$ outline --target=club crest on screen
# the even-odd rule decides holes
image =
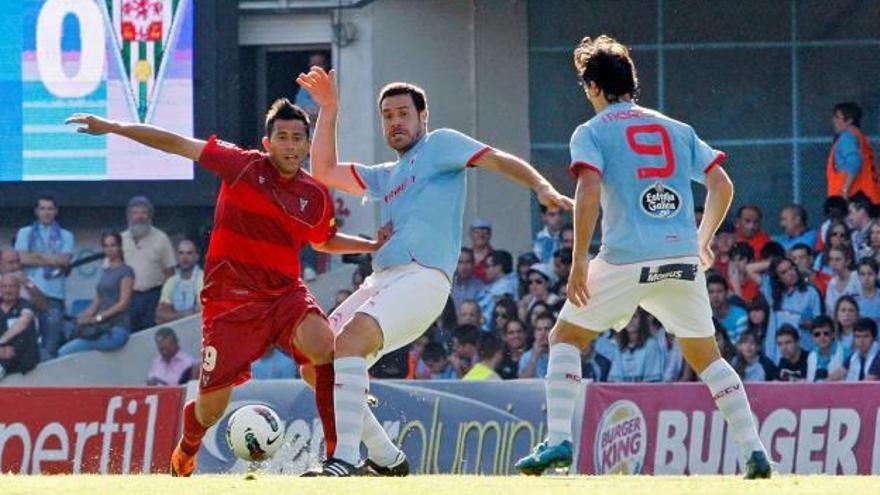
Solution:
[[[160,93],[169,56],[176,43],[188,0],[102,0],[101,4],[105,15],[105,20],[113,42],[113,50],[120,74],[124,74],[125,82],[124,86],[127,101],[133,118],[140,122],[145,123],[150,121]]]

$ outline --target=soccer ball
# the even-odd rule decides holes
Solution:
[[[230,417],[227,425],[226,436],[227,443],[236,456],[245,461],[258,462],[267,460],[278,451],[283,441],[284,433],[284,426],[275,411],[264,405],[246,405],[236,410]]]

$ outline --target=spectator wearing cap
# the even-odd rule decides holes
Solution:
[[[707,288],[709,300],[713,315],[721,324],[725,330],[731,342],[735,344],[739,339],[740,335],[747,330],[748,324],[748,313],[744,308],[731,304],[729,294],[729,287],[726,280],[721,276],[717,274],[710,274],[707,278]]]
[[[561,246],[561,240],[560,235],[563,222],[563,213],[561,209],[557,207],[549,207],[540,205],[543,228],[537,233],[533,242],[533,251],[538,259],[541,263],[549,264],[552,260],[553,255]]]
[[[174,330],[168,327],[162,327],[157,330],[155,337],[158,355],[154,360],[148,372],[146,384],[150,386],[169,386],[185,384],[191,379],[193,367],[195,361],[192,356],[180,348],[178,338]]]
[[[880,351],[880,343],[876,342],[877,330],[877,325],[871,318],[860,318],[856,324],[854,331],[854,337],[853,352],[849,359],[844,361],[844,367],[829,375],[829,381],[843,380],[849,382],[864,381],[869,375],[877,376],[871,373]]]
[[[539,302],[545,303],[547,306],[551,307],[559,301],[559,297],[551,292],[551,287],[554,280],[554,273],[544,264],[536,263],[530,267],[527,274],[528,286],[527,294],[520,301],[518,308],[518,315],[520,320],[527,321],[527,316],[534,305]]]
[[[781,357],[778,368],[780,381],[804,381],[807,375],[808,359],[799,342],[800,338],[800,332],[791,325],[784,324],[777,330],[776,337],[776,342]]]
[[[486,220],[478,219],[472,223],[470,230],[471,247],[474,255],[474,275],[483,282],[487,282],[486,268],[486,264],[488,257],[494,250],[491,245],[492,229],[492,223]]]
[[[478,339],[478,352],[479,360],[462,378],[463,380],[474,381],[496,381],[501,380],[501,376],[495,370],[502,358],[502,348],[503,344],[500,338],[494,333],[488,332],[483,332]]]
[[[763,215],[759,207],[755,205],[744,205],[737,210],[735,225],[735,231],[736,241],[748,243],[752,247],[754,255],[759,255],[765,244],[770,241],[770,237],[761,227],[761,223]]]
[[[880,196],[873,175],[874,171],[873,167],[874,161],[871,145],[860,129],[860,123],[863,112],[860,106],[854,102],[844,102],[835,104],[832,115],[832,126],[835,136],[827,161],[826,172],[828,188],[827,195],[849,198],[859,193],[863,194],[874,203],[880,203]]]
[[[537,318],[534,327],[532,347],[522,355],[519,363],[518,378],[542,378],[546,377],[547,370],[549,363],[549,335],[555,323],[553,316],[548,314],[543,314]]]
[[[37,313],[38,326],[45,357],[56,357],[63,340],[63,320],[66,291],[65,277],[61,276],[73,257],[75,241],[72,232],[62,228],[57,221],[58,209],[56,199],[47,193],[38,196],[34,211],[36,219],[32,224],[19,229],[16,235],[14,248],[20,253],[20,262],[25,267],[25,271],[35,285],[46,297],[46,307]]]
[[[723,274],[728,272],[729,255],[732,247],[735,242],[735,233],[734,226],[729,222],[725,221],[719,226],[712,243],[712,247],[715,257],[713,268],[719,273]]]
[[[731,290],[743,303],[748,303],[755,300],[760,293],[760,289],[759,284],[760,280],[759,276],[750,272],[748,266],[754,259],[754,251],[751,245],[746,242],[736,242],[730,250],[730,261],[728,265],[727,279]]]
[[[813,382],[825,381],[830,374],[843,367],[844,357],[843,347],[839,343],[835,337],[835,324],[831,317],[823,314],[814,319],[812,331],[813,347],[807,357],[807,367],[806,382]]]
[[[490,254],[487,260],[487,274],[488,284],[481,292],[477,300],[483,315],[493,315],[496,303],[505,295],[509,295],[513,300],[517,300],[519,296],[518,284],[516,275],[513,271],[513,261],[512,256],[508,251],[497,250]],[[491,330],[496,322],[487,320],[484,324],[484,330]]]
[[[0,278],[0,380],[9,373],[25,373],[36,367],[40,360],[40,355],[35,324],[35,315],[28,302],[20,299],[19,279],[9,274],[2,274]]]
[[[857,194],[850,199],[848,207],[847,223],[852,230],[851,235],[852,245],[857,260],[870,253],[870,228],[873,222],[872,214],[873,206],[869,199],[862,194]]]
[[[460,253],[456,270],[455,270],[451,293],[456,308],[458,308],[464,300],[470,299],[476,300],[485,287],[485,283],[481,280],[474,276],[475,262],[473,250],[466,247],[462,247]]]
[[[796,204],[789,204],[783,208],[780,214],[780,225],[783,231],[782,235],[776,236],[775,240],[782,245],[787,253],[795,244],[803,243],[809,246],[815,246],[817,237],[816,231],[808,228],[808,218],[806,210],[803,206]]]
[[[848,213],[848,203],[842,196],[832,196],[825,199],[823,206],[823,212],[825,219],[819,229],[817,243],[814,249],[818,252],[823,250],[827,236],[828,230],[833,222],[844,222]]]
[[[159,324],[163,324],[198,313],[202,310],[200,296],[204,283],[204,273],[198,265],[199,255],[196,245],[191,240],[182,240],[178,245],[177,255],[178,265],[174,275],[165,282],[162,288],[159,304],[156,313],[156,320]]]
[[[155,325],[155,316],[164,282],[174,274],[174,268],[177,264],[173,247],[166,233],[153,226],[154,208],[150,200],[143,196],[134,196],[129,202],[127,208],[128,229],[122,233],[123,250],[125,261],[135,272],[134,290],[130,306],[131,330],[135,332]]]

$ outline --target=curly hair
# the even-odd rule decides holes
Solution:
[[[639,86],[636,68],[627,47],[610,36],[601,35],[595,39],[588,37],[583,38],[574,51],[574,65],[582,84],[586,86],[593,82],[600,88],[609,102],[619,101],[621,97],[628,94],[635,100],[638,96]]]

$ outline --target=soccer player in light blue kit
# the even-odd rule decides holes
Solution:
[[[714,264],[710,241],[730,206],[734,185],[719,165],[726,156],[701,141],[690,126],[634,104],[639,82],[627,47],[604,35],[596,39],[584,38],[574,51],[574,63],[587,96],[597,115],[576,129],[571,139],[572,173],[577,179],[574,245],[567,300],[550,335],[550,355],[546,383],[548,438],[515,465],[524,474],[539,475],[549,467],[569,466],[572,461],[572,416],[581,379],[580,352],[605,328],[621,329],[639,305],[659,319],[665,329],[678,337],[684,357],[708,387],[746,461],[746,478],[769,478],[770,468],[741,380],[731,366],[719,355],[703,271]],[[690,181],[704,183],[708,191],[702,223],[696,231]],[[601,250],[596,258],[588,262],[588,249],[601,205],[603,213]]]
[[[331,327],[338,332],[335,343],[335,379],[334,398],[337,440],[336,453],[323,464],[322,475],[347,476],[364,473],[359,449],[368,387],[368,367],[382,355],[407,345],[423,333],[442,311],[449,296],[452,276],[460,253],[463,212],[466,195],[466,167],[476,166],[497,172],[534,190],[540,203],[550,207],[572,209],[572,200],[562,195],[529,164],[451,129],[427,131],[428,110],[423,89],[408,83],[392,83],[382,88],[378,101],[386,142],[398,153],[398,160],[373,166],[337,163],[336,146],[337,97],[333,75],[316,66],[296,81],[309,92],[320,108],[311,150],[312,175],[329,187],[366,197],[381,204],[382,221],[393,228],[392,236],[374,256],[374,274],[330,315]]]

